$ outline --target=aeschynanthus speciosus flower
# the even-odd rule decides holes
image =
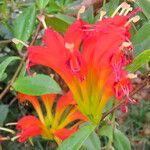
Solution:
[[[30,137],[32,137],[40,135],[44,138],[54,140],[58,143],[67,138],[76,131],[78,130],[78,128],[79,124],[86,121],[87,120],[78,110],[76,106],[76,102],[72,99],[72,95],[70,92],[65,95],[60,97],[58,101],[56,106],[55,113],[53,113],[53,106],[55,102],[55,99],[56,95],[50,94],[48,94],[41,96],[41,99],[44,104],[46,112],[46,114],[44,114],[42,110],[39,102],[37,98],[38,97],[22,94],[23,93],[18,93],[18,99],[22,102],[26,100],[28,100],[33,106],[36,111],[39,118],[35,117],[37,116],[29,115],[25,116],[18,121],[16,127],[17,129],[21,131],[16,137],[17,138],[18,138],[20,142],[23,142]],[[63,117],[64,113],[69,107],[71,108],[66,115],[64,119]],[[70,126],[69,124],[75,121],[79,121]]]
[[[132,12],[128,15],[127,15],[131,8],[127,3],[122,3],[110,18],[104,18],[95,23],[97,24],[91,25],[78,18],[68,29],[64,37],[62,35],[50,28],[46,29],[43,40],[45,44],[44,46],[28,46],[28,56],[30,63],[30,65],[41,64],[49,67],[56,71],[64,80],[70,89],[76,101],[81,112],[88,117],[91,122],[98,124],[101,118],[103,110],[111,96],[116,96],[117,99],[121,99],[126,95],[126,101],[135,102],[129,98],[129,92],[133,89],[129,79],[127,77],[128,73],[124,70],[124,66],[130,63],[133,60],[127,55],[133,50],[132,45],[130,41],[130,35],[129,31],[130,27],[130,22],[139,20],[137,16],[130,18],[134,13]],[[115,16],[119,9],[121,9],[120,13]]]

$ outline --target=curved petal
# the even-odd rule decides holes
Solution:
[[[29,115],[27,116],[26,116],[20,119],[17,123],[16,128],[19,130],[24,130],[29,128],[33,126],[40,126],[38,127],[42,126],[42,124],[39,119],[38,120],[35,116]]]
[[[66,43],[69,43],[74,44],[74,48],[75,50],[79,50],[80,46],[81,43],[84,37],[84,33],[83,28],[85,23],[81,20],[79,19],[80,20],[76,20],[68,29],[66,33],[64,38]]]
[[[30,137],[32,137],[40,135],[42,133],[42,129],[39,127],[35,125],[36,126],[32,126],[24,130],[20,133],[18,134],[19,138],[18,141],[20,142],[24,142]]]
[[[75,127],[71,129],[67,129],[65,128],[55,131],[54,134],[55,136],[63,140],[67,139],[67,138],[77,131],[78,129],[79,128]]]

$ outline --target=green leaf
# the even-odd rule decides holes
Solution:
[[[20,58],[16,56],[13,56],[9,57],[3,61],[0,65],[0,79],[1,81],[4,76],[4,72],[9,64],[13,61],[16,60],[20,59]]]
[[[61,89],[58,84],[57,84],[55,80],[54,80],[48,76],[46,75],[39,74],[37,75],[32,77],[32,76],[21,77],[17,79],[13,85],[14,89],[19,92],[30,95],[34,95],[37,96],[50,93],[61,93]]]
[[[15,20],[13,23],[13,29],[14,37],[25,42],[27,42],[27,41],[30,37],[32,33],[35,26],[36,16],[36,9],[34,5],[30,5],[32,6],[28,7],[25,9],[24,10]],[[21,50],[23,46],[22,44],[17,44],[16,46],[18,50]]]
[[[133,62],[133,63],[126,67],[126,70],[130,72],[134,72],[140,68],[140,67],[149,61],[150,61],[150,49],[148,50],[146,50],[141,53],[136,57],[135,58]]]
[[[106,11],[108,16],[111,16],[115,10],[118,6],[119,4],[119,0],[111,0],[107,3],[106,3],[103,9],[105,9],[105,11]]]
[[[58,150],[79,150],[79,149],[85,141],[90,135],[94,130],[96,127],[97,126],[89,124],[87,125],[86,125],[82,127],[75,133],[66,140],[59,146]]]
[[[53,15],[53,16],[46,19],[46,21],[47,25],[48,25],[55,29],[56,31],[61,32],[65,32],[66,30],[69,26],[69,25],[75,21],[75,19],[76,18],[72,17],[66,15],[60,14],[55,14],[57,15]]]
[[[49,0],[39,0],[35,1],[37,2],[37,6],[38,6],[40,10],[41,8],[41,10],[45,8],[49,2]]]
[[[8,105],[1,104],[0,107],[0,115],[1,113],[0,118],[0,126],[2,126],[4,121],[5,121],[6,118],[9,111]]]
[[[85,142],[83,144],[81,149],[79,150],[100,150],[101,146],[100,140],[98,136],[95,132],[92,132]]]
[[[148,19],[150,20],[150,1],[148,0],[136,0],[136,1],[138,5],[138,6],[142,8],[143,12]]]
[[[85,21],[90,23],[94,23],[95,19],[94,21],[94,15],[93,6],[91,6],[82,14],[81,15],[81,19],[85,20]]]
[[[104,125],[103,127],[102,125],[102,129],[101,127],[99,133],[100,136],[104,136],[108,137],[110,141],[113,141],[113,127],[110,125]]]
[[[150,29],[149,31],[150,27],[150,21],[146,23],[136,32],[137,33],[133,36],[132,41],[132,42],[135,47],[135,53],[138,54],[139,54],[139,52],[144,50],[150,48],[150,41],[149,43],[150,39]]]
[[[115,149],[116,150],[131,150],[131,147],[129,139],[120,131],[120,130],[116,129],[114,131],[114,144],[113,142]]]

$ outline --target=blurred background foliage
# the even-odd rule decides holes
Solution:
[[[16,94],[11,87],[12,82],[11,81],[19,66],[20,62],[22,62],[21,69],[19,76],[23,76],[26,74],[25,69],[25,62],[21,60],[24,59],[26,54],[26,48],[21,44],[16,45],[11,42],[11,39],[15,37],[29,44],[40,44],[43,31],[37,19],[37,16],[42,13],[46,16],[46,21],[47,25],[62,33],[63,34],[67,28],[76,18],[77,12],[82,5],[86,5],[86,11],[81,16],[82,19],[92,24],[98,20],[100,10],[105,10],[109,17],[112,13],[123,0],[92,0],[94,1],[84,0],[0,0],[0,87],[1,97],[0,106],[0,126],[4,125],[8,122],[16,122],[20,117],[30,113],[34,113],[32,107],[26,103],[20,104],[15,97]],[[132,97],[138,100],[137,104],[129,107],[129,112],[125,114],[119,111],[116,112],[116,121],[119,126],[118,128],[125,134],[127,135],[132,145],[133,150],[150,150],[150,86],[146,85]],[[134,63],[126,69],[132,72],[136,72],[139,77],[133,80],[134,87],[136,87],[142,83],[149,74],[150,68],[148,61],[150,61],[150,1],[146,0],[135,0],[135,4],[131,0],[127,0],[132,6],[134,8],[140,7],[143,11],[139,13],[141,20],[137,23],[132,25],[131,34],[132,32],[132,39],[135,49],[135,56],[137,56]],[[125,141],[125,147],[121,147],[119,144],[123,142],[119,139],[126,139],[119,130],[116,130],[112,136],[113,125],[107,125],[107,121],[102,123],[105,125],[97,131],[98,135],[94,131],[83,144],[81,150],[98,150],[103,145],[103,149],[107,149],[106,145],[114,138],[113,146],[119,150],[127,150]],[[33,139],[33,142],[20,143],[16,142],[6,141],[2,143],[0,149],[7,150],[51,150],[56,149],[56,144],[51,141],[44,140],[38,137]],[[53,73],[52,70],[39,66],[34,69],[38,72],[48,74]],[[61,84],[61,87],[66,91],[66,87],[59,77],[55,74],[56,81]],[[36,33],[37,29],[39,30],[37,36]],[[36,34],[36,37],[32,36]]]

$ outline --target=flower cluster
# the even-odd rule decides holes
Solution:
[[[133,47],[130,41],[131,37],[129,31],[131,25],[130,24],[131,21],[136,22],[140,18],[137,16],[132,17],[132,15],[135,15],[135,12],[128,13],[133,9],[126,3],[122,3],[116,10],[112,15],[112,17],[104,18],[100,17],[100,20],[96,22],[96,24],[92,25],[84,21],[79,18],[69,27],[65,35],[63,36],[57,32],[50,28],[45,29],[45,32],[43,40],[45,44],[44,46],[28,46],[28,57],[30,64],[30,66],[34,65],[39,64],[50,67],[58,73],[66,83],[71,91],[80,111],[92,122],[96,124],[100,122],[102,115],[103,110],[110,98],[110,97],[115,96],[118,100],[122,100],[125,95],[126,101],[123,110],[126,111],[126,104],[128,101],[132,103],[135,101],[129,98],[129,93],[132,89],[132,86],[130,80],[127,75],[129,74],[124,70],[125,66],[132,62],[132,58],[129,54],[133,52]]]
[[[30,102],[33,106],[38,116],[38,118],[32,115],[27,115],[22,118],[17,122],[16,127],[20,132],[17,136],[12,139],[14,139],[18,138],[19,142],[23,142],[30,137],[32,137],[40,135],[44,138],[47,139],[55,140],[58,144],[63,140],[67,138],[76,131],[77,131],[79,125],[87,120],[78,110],[76,106],[76,102],[73,100],[72,95],[69,91],[66,95],[60,97],[57,102],[56,101],[56,95],[51,94],[43,95],[41,96],[41,100],[43,103],[45,107],[45,114],[41,106],[37,97],[33,96],[26,95],[21,93],[18,93],[18,98],[22,103],[26,100]],[[55,104],[56,103],[56,108],[54,108]]]

